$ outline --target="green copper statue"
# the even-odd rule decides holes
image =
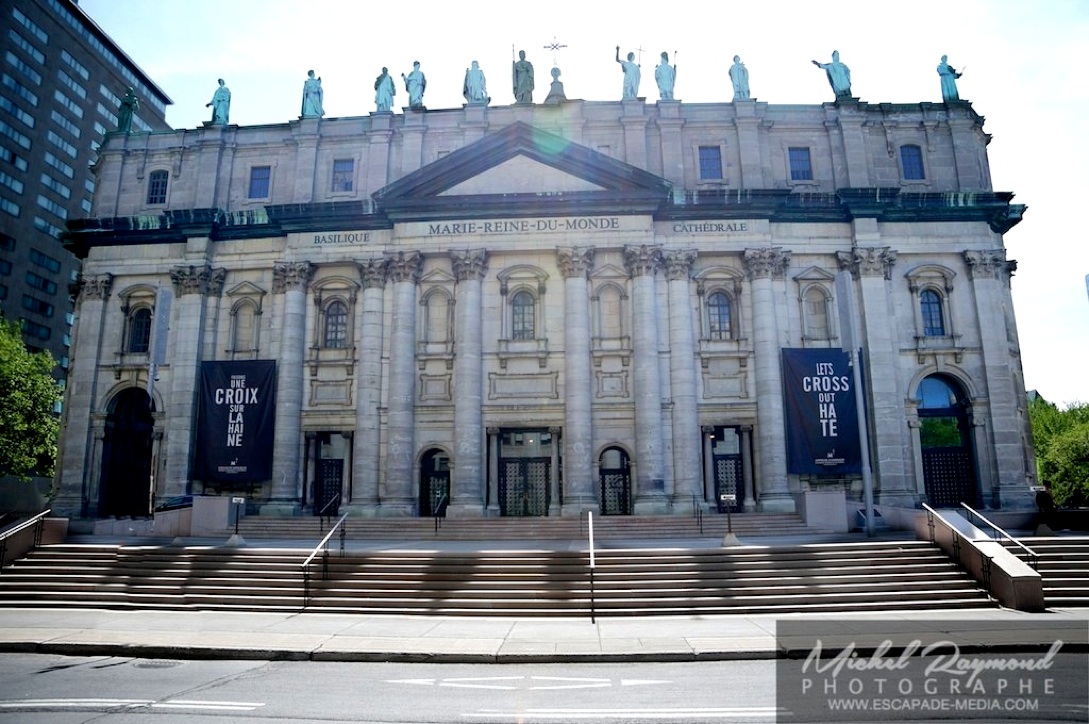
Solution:
[[[125,97],[121,100],[118,115],[117,131],[126,134],[131,133],[134,114],[139,109],[139,102],[132,87],[128,87],[126,91]]]
[[[409,97],[409,108],[416,110],[420,110],[424,109],[423,100],[423,95],[426,88],[426,77],[420,70],[420,62],[416,60],[413,64],[413,70],[406,76],[403,72],[401,76],[405,84],[406,91]]]
[[[466,70],[465,78],[463,84],[463,95],[469,105],[477,105],[481,104],[486,105],[490,102],[490,98],[487,94],[486,85],[486,80],[483,72],[479,67],[478,61],[473,60],[470,68]]]
[[[840,62],[838,51],[833,51],[832,56],[832,62],[823,64],[813,59],[812,63],[825,71],[829,82],[834,92],[836,99],[847,98],[852,98],[850,70],[846,65]]]
[[[324,115],[323,104],[323,91],[320,77],[315,77],[315,71],[309,70],[307,79],[304,84],[301,112],[301,118],[319,118]]]
[[[211,125],[226,125],[229,121],[229,114],[231,98],[231,94],[223,79],[218,79],[219,86],[215,92],[211,101],[205,107],[212,107],[212,118],[210,122]]]
[[[655,68],[655,78],[659,91],[661,100],[673,100],[674,96],[673,92],[675,83],[676,73],[676,65],[670,66],[668,60],[668,52],[661,52],[661,63]]]
[[[381,73],[376,79],[374,86],[376,93],[375,100],[378,112],[388,112],[392,110],[393,99],[395,94],[395,87],[393,81],[388,72],[388,68],[383,67]]]
[[[534,88],[534,71],[533,66],[525,57],[525,51],[523,50],[518,53],[519,60],[512,63],[513,91],[516,103],[533,103],[532,95]]]
[[[957,71],[947,63],[947,55],[942,55],[940,64],[937,67],[937,71],[940,77],[942,97],[945,102],[960,100],[956,82],[963,74]]]
[[[619,54],[620,47],[616,46],[616,62],[621,64],[624,75],[622,98],[624,100],[632,100],[637,99],[641,73],[640,67],[635,61],[635,55],[631,51],[627,55],[627,60],[621,60]]]

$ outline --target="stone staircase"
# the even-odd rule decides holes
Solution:
[[[449,540],[464,541],[587,540],[588,528],[586,517],[532,517],[442,518],[437,522],[431,518],[371,518],[349,517],[344,522],[347,540],[378,540],[401,541]],[[593,516],[595,539],[647,540],[668,538],[681,539],[709,538],[720,542],[726,533],[728,523],[726,515],[704,514],[700,520],[693,516]],[[315,517],[308,516],[291,518],[243,517],[239,522],[239,533],[247,540],[307,539],[317,541],[326,533],[331,522]],[[829,532],[807,527],[798,514],[734,514],[729,521],[735,534],[741,537],[786,536],[820,534]]]
[[[62,607],[181,610],[307,611],[347,613],[520,616],[589,615],[591,602],[588,554],[578,551],[349,551],[344,557],[331,553],[323,576],[320,559],[315,563],[307,586],[300,566],[307,552],[301,549],[280,549],[86,544],[60,544],[41,547],[0,573],[0,607]],[[936,548],[925,542],[899,541],[764,547],[748,546],[707,549],[605,549],[598,552],[594,580],[595,611],[602,616],[638,615],[890,611],[993,607],[989,598]]]
[[[1044,603],[1049,608],[1089,607],[1089,536],[1065,537],[1024,537],[1021,541],[1039,555],[1038,570],[1043,579]],[[1027,562],[1027,556],[1018,547],[1008,548]]]

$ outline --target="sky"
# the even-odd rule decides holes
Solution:
[[[851,69],[853,95],[869,103],[941,102],[937,66],[943,53],[960,72],[959,92],[986,121],[983,129],[993,137],[988,149],[994,190],[1016,193],[1015,202],[1029,205],[1023,221],[1004,236],[1008,257],[1019,263],[1012,287],[1026,386],[1059,406],[1089,401],[1089,244],[1078,221],[1089,164],[1089,87],[1081,67],[1089,31],[1089,1],[966,0],[937,4],[768,0],[732,3],[686,0],[649,4],[554,0],[539,3],[455,2],[376,3],[347,0],[80,0],[80,5],[173,100],[166,119],[174,128],[195,128],[211,116],[206,106],[222,77],[232,92],[230,122],[241,125],[282,123],[299,117],[302,83],[311,68],[322,79],[326,117],[363,116],[375,110],[373,85],[383,66],[397,79],[418,59],[428,83],[424,101],[429,108],[460,108],[464,70],[476,59],[486,75],[494,105],[512,103],[509,66],[514,50],[525,50],[535,69],[538,102],[546,95],[555,42],[565,45],[557,57],[568,99],[619,100],[623,76],[614,54],[635,51],[644,71],[640,95],[657,99],[652,72],[662,50],[677,64],[675,98],[685,102],[722,102],[732,97],[727,70],[737,54],[749,69],[752,97],[772,104],[819,104],[833,99],[824,73],[809,61],[828,62],[834,49]],[[403,85],[399,83],[394,109],[408,104]]]

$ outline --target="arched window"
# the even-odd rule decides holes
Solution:
[[[825,340],[830,338],[830,333],[828,307],[828,298],[821,288],[815,286],[810,288],[805,292],[803,304],[804,309],[805,335],[810,339]]]
[[[150,172],[149,176],[147,198],[147,204],[165,204],[167,199],[167,190],[168,186],[169,172],[165,170],[158,170]]]
[[[732,338],[732,325],[730,299],[724,292],[714,292],[707,298],[708,328],[709,338],[713,340],[728,340]]]
[[[128,322],[128,342],[127,349],[129,353],[146,354],[149,350],[152,322],[152,311],[144,306],[131,312]]]
[[[920,292],[920,308],[923,324],[924,336],[945,336],[946,332],[943,314],[942,299],[938,293],[930,288]]]
[[[323,347],[328,348],[335,348],[340,349],[348,346],[348,310],[346,304],[339,300],[334,300],[325,308],[323,332]]]
[[[922,151],[919,145],[905,145],[900,148],[901,161],[904,180],[925,180]]]
[[[519,291],[512,297],[512,340],[535,340],[535,313],[536,299],[527,291]]]

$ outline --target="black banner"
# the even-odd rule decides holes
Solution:
[[[788,472],[795,474],[808,474],[836,476],[861,472],[861,453],[856,406],[857,398],[848,353],[838,349],[782,349],[785,420],[787,442]]]
[[[194,473],[196,479],[208,481],[251,483],[270,479],[272,472],[272,452],[274,440],[276,392],[276,361],[230,361],[226,362],[203,362],[201,366],[199,406]]]

